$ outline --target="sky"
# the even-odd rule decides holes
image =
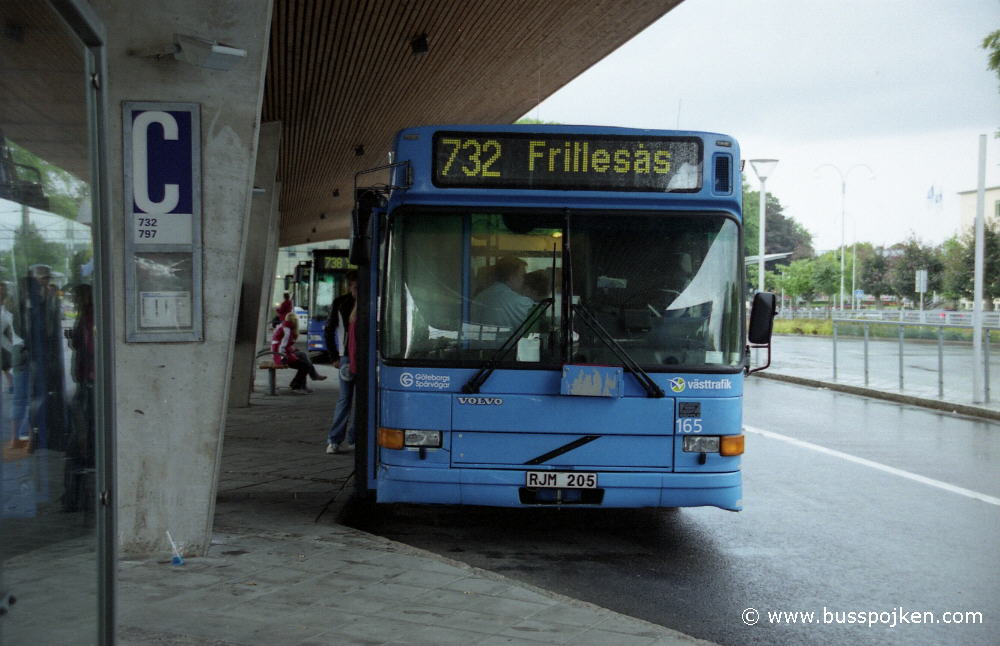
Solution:
[[[959,192],[977,189],[980,134],[987,134],[986,187],[1000,185],[1000,100],[1000,79],[986,67],[988,54],[980,46],[985,35],[1000,27],[1000,0],[687,0],[524,116],[552,122],[722,132],[738,138],[743,159],[774,158],[780,161],[767,180],[767,191],[779,199],[785,212],[811,231],[816,250],[827,250],[855,240],[889,245],[914,235],[926,244],[938,244],[959,231]],[[747,162],[743,177],[758,191],[759,182]],[[841,174],[847,176],[842,226]]]

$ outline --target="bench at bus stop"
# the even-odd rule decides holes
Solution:
[[[277,370],[284,370],[290,367],[281,363],[275,363],[272,359],[268,358],[258,362],[258,369],[264,370],[268,370],[268,395],[277,396],[276,373]],[[258,352],[257,357],[259,359],[263,356],[272,354],[269,349],[265,351]]]

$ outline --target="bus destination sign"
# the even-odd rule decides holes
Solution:
[[[478,188],[676,192],[697,192],[702,186],[702,142],[696,137],[658,137],[566,134],[455,132],[436,132],[433,142],[433,176],[435,185],[444,188]]]

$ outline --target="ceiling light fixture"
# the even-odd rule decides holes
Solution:
[[[429,47],[426,33],[421,33],[413,38],[410,43],[412,54],[419,57],[427,54],[429,50]]]
[[[224,71],[231,69],[247,56],[247,51],[217,41],[189,35],[179,34],[174,34],[172,44],[166,45],[145,50],[131,51],[133,55],[158,59],[172,57],[177,60],[202,68]]]

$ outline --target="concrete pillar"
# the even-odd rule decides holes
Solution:
[[[274,187],[267,239],[263,256],[264,270],[264,278],[260,286],[259,301],[260,305],[257,324],[258,342],[269,343],[271,335],[270,323],[275,315],[273,303],[275,299],[273,292],[279,247],[280,233],[280,217],[279,205],[283,183],[277,182]]]
[[[260,343],[260,313],[262,306],[270,309],[269,303],[261,300],[262,285],[270,285],[274,281],[266,271],[266,255],[269,250],[269,235],[272,230],[277,230],[278,220],[275,174],[277,170],[281,128],[280,122],[270,122],[261,125],[257,154],[253,196],[243,262],[243,278],[235,338],[235,342],[229,398],[229,407],[246,407],[250,405],[249,396],[256,368],[255,355]]]
[[[116,275],[113,298],[120,317],[124,312],[124,215],[121,101],[198,102],[201,110],[204,307],[204,341],[195,343],[125,343],[124,325],[118,327],[114,358],[117,435],[117,501],[120,553],[126,557],[168,553],[167,529],[187,554],[204,554],[210,542],[241,280],[241,263],[250,208],[272,5],[270,0],[91,0],[108,34],[109,168],[112,192],[110,268]],[[167,57],[154,58],[141,55],[171,44],[175,33],[198,36],[246,50],[247,56],[228,71],[205,69]]]

